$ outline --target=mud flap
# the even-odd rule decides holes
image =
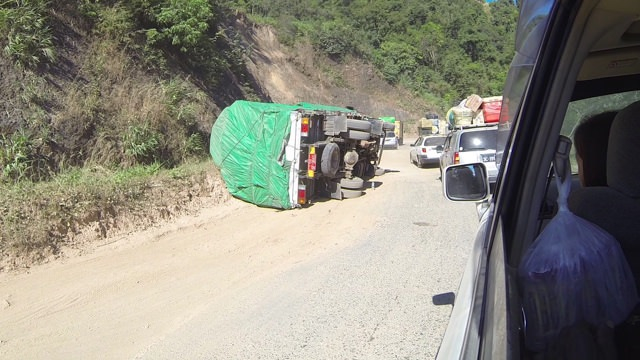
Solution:
[[[328,180],[326,183],[325,190],[322,196],[331,198],[332,199],[342,200],[342,190],[340,185],[338,181]]]

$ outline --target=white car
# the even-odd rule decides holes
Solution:
[[[423,167],[429,165],[439,165],[440,157],[443,151],[443,147],[446,137],[437,135],[435,136],[422,136],[417,139],[416,142],[411,145],[410,156],[410,162],[419,167]]]

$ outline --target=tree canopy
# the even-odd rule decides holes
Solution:
[[[232,0],[226,0],[225,5],[255,18],[269,20],[291,42],[308,40],[321,52],[338,61],[350,56],[364,57],[373,63],[388,82],[407,87],[423,97],[442,99],[441,107],[447,107],[472,93],[488,96],[500,94],[514,50],[513,45],[518,12],[517,4],[510,0],[498,0],[488,3],[475,0]]]

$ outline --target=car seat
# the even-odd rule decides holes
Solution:
[[[640,162],[638,158],[640,154],[640,100],[622,109],[615,117],[610,129],[606,168],[607,186],[582,187],[572,192],[569,199],[569,208],[577,215],[598,225],[615,237],[620,244],[635,279],[636,289],[640,289]],[[636,306],[626,321],[616,328],[616,339],[618,359],[640,359],[640,306]],[[611,294],[612,298],[618,294]]]
[[[636,280],[636,287],[640,289],[640,140],[640,100],[621,110],[614,119],[610,129],[606,169],[608,186],[600,186],[579,188],[573,191],[569,199],[569,206],[571,210],[575,214],[600,226],[614,236],[620,244],[624,252]]]

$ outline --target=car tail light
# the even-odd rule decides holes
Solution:
[[[313,178],[317,169],[317,160],[316,147],[312,145],[309,149],[308,159],[307,163],[308,167],[308,177],[309,177]]]
[[[423,147],[424,148],[421,148],[422,153],[426,153],[427,151],[427,149]]]
[[[301,129],[301,136],[303,136],[307,137],[309,134],[310,122],[309,118],[302,118]]]
[[[299,184],[298,191],[298,204],[306,204],[306,186],[302,184]]]
[[[454,155],[453,163],[455,164],[459,164],[460,162],[460,157],[459,152],[455,152]]]

